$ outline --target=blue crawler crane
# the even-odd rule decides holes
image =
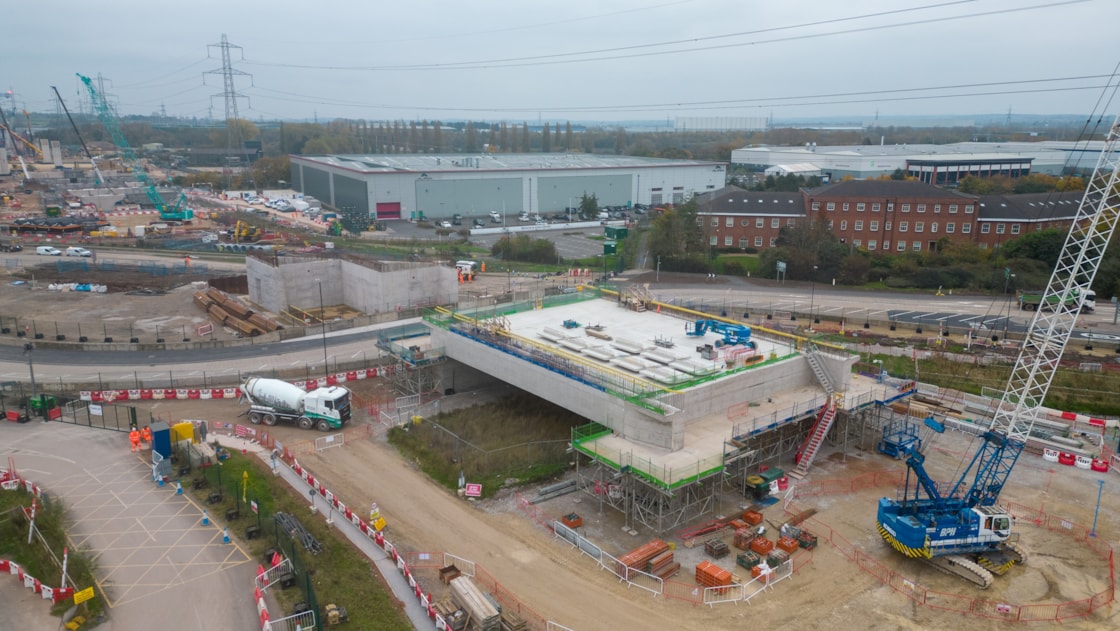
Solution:
[[[897,551],[909,557],[927,560],[938,568],[971,581],[984,589],[991,584],[994,574],[1001,574],[1027,557],[1012,531],[1013,517],[997,502],[1032,430],[1081,309],[1066,297],[1084,295],[1090,288],[1120,216],[1120,118],[1114,119],[1095,169],[1064,244],[1042,300],[1043,304],[1064,305],[1053,310],[1035,310],[1004,393],[981,444],[957,482],[944,490],[927,474],[924,457],[913,442],[903,448],[908,469],[905,486],[896,498],[880,498],[876,522],[881,537]]]

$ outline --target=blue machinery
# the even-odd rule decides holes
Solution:
[[[709,331],[723,335],[723,345],[743,345],[755,348],[754,342],[750,341],[751,331],[749,326],[736,324],[732,324],[717,320],[699,320],[686,323],[686,336],[703,336]]]

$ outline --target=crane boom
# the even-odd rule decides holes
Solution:
[[[1031,433],[1079,315],[1082,297],[1090,290],[1120,216],[1120,114],[1114,119],[1040,304],[1054,306],[1053,310],[1035,310],[999,405],[976,453],[948,494],[942,492],[926,473],[920,453],[908,451],[905,499],[881,498],[877,518],[880,536],[895,549],[909,557],[926,559],[941,569],[970,580],[984,588],[991,584],[993,573],[1000,574],[1027,557],[1014,538],[1010,513],[998,505],[999,497]],[[911,495],[910,473],[917,481]]]
[[[90,159],[92,167],[97,177],[97,183],[102,184],[105,182],[104,178],[99,169],[95,158],[90,151],[69,111],[56,86],[50,86],[55,94],[58,101],[66,115],[67,118],[72,126],[85,154]]]
[[[1044,295],[1042,304],[1060,304],[1065,306],[1048,311],[1041,309],[1035,311],[1000,405],[993,418],[990,428],[1016,440],[1025,441],[1037,417],[1078,317],[1080,301],[1072,298],[1086,293],[1093,282],[1115,228],[1120,210],[1120,191],[1117,186],[1120,175],[1120,116],[1116,116],[1110,129],[1102,152],[1087,187]]]
[[[12,138],[21,142],[32,150],[41,161],[43,157],[42,151],[32,142],[21,136],[5,124],[0,123],[0,128],[4,129]]]
[[[145,186],[146,195],[158,211],[164,220],[189,220],[193,218],[193,212],[184,206],[185,198],[182,194],[173,206],[168,204],[159,193],[155,185],[148,176],[135,152],[126,139],[113,109],[101,93],[94,88],[92,80],[88,77],[78,74],[79,78],[87,88],[98,117],[106,128],[126,163],[131,167],[134,174]]]

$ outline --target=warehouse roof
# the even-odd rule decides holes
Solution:
[[[416,172],[421,174],[439,172],[549,170],[610,168],[709,166],[722,171],[726,163],[707,161],[649,158],[641,157],[575,153],[527,153],[523,154],[404,154],[382,155],[291,155],[292,160],[366,173]]]

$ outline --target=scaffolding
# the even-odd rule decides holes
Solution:
[[[442,348],[425,347],[419,340],[424,337],[430,338],[430,333],[426,326],[419,324],[412,324],[383,330],[379,332],[376,345],[382,351],[388,354],[395,362],[394,369],[389,372],[388,379],[390,386],[398,395],[406,397],[415,396],[422,400],[425,394],[441,393],[442,375],[441,366],[447,359]]]

